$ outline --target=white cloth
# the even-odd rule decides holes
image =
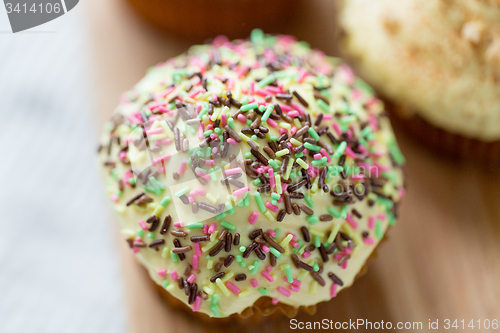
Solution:
[[[0,4],[0,267],[0,333],[87,332],[126,332],[126,319],[120,272],[120,263],[112,231],[111,218],[97,166],[96,153],[98,130],[92,120],[93,107],[87,29],[82,5],[53,21],[23,33],[11,34],[6,13]]]

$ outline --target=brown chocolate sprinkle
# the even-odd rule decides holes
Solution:
[[[228,232],[228,229],[223,229],[223,230],[218,237],[219,240],[221,241],[226,239],[226,236]]]
[[[226,124],[225,129],[233,139],[239,143],[242,142],[242,139],[237,132],[232,129],[228,124],[227,126]]]
[[[198,288],[196,283],[193,283],[191,286],[190,294],[188,300],[188,304],[192,305],[194,303]]]
[[[275,153],[272,148],[271,148],[268,146],[264,146],[263,148],[264,152],[266,152],[269,157],[273,159],[276,157]]]
[[[193,236],[189,239],[193,242],[197,242],[208,241],[210,240],[210,236],[208,235],[203,235],[201,236]]]
[[[248,258],[250,255],[259,245],[257,242],[254,242],[248,246],[244,252],[243,255],[244,258]]]
[[[149,247],[152,248],[158,247],[165,244],[165,240],[163,239],[159,239],[157,240],[156,240],[150,243]]]
[[[226,238],[225,250],[226,252],[230,252],[231,251],[232,241],[232,235],[231,233],[227,233]]]
[[[303,186],[307,184],[307,181],[305,180],[303,180],[295,184],[288,187],[287,190],[289,192],[293,192],[299,189]]]
[[[322,278],[318,272],[313,272],[315,271],[309,273],[311,274],[311,275],[321,286],[325,286],[325,282],[323,278]]]
[[[260,260],[265,260],[266,256],[264,252],[259,248],[256,248],[254,251],[257,256]]]
[[[233,262],[235,259],[236,258],[232,255],[229,255],[224,261],[224,265],[226,268],[230,266]]]
[[[253,148],[252,147],[251,152],[250,150],[251,154],[255,156],[260,162],[267,166],[268,164],[268,162],[267,158],[263,155],[257,150]],[[247,141],[250,142],[251,140]]]
[[[293,94],[299,101],[303,106],[308,107],[309,105],[301,95],[296,91],[294,91]]]
[[[192,250],[192,247],[189,245],[185,246],[177,247],[174,247],[171,251],[174,253],[178,254],[182,253],[186,253]]]
[[[314,271],[313,267],[300,260],[296,254],[292,254],[292,260],[297,268],[301,268],[306,270],[310,272],[314,272]]]
[[[319,217],[320,221],[324,222],[333,220],[333,216],[332,216],[328,214],[323,214],[325,215],[322,215]]]
[[[151,224],[148,229],[148,231],[153,232],[158,226],[160,221],[159,218],[153,215],[154,216],[149,217],[146,222],[149,224]]]
[[[331,244],[330,245],[329,247],[326,251],[327,254],[329,255],[333,254],[335,250],[337,247],[336,243],[335,242]]]
[[[238,233],[236,233],[234,237],[233,244],[236,246],[238,246],[240,242],[240,234]]]
[[[314,211],[305,205],[303,204],[299,204],[299,208],[303,211],[308,215],[314,215]]]
[[[316,248],[317,247],[313,244],[309,244],[311,245],[306,246],[304,249],[305,252],[309,252],[309,253],[313,252]]]
[[[222,250],[225,246],[225,242],[226,241],[222,240],[209,252],[209,255],[213,257],[214,256],[221,252]]]
[[[310,239],[310,235],[307,228],[304,226],[303,225],[300,229],[301,231],[305,242],[310,242],[311,238]]]
[[[183,273],[184,276],[189,276],[192,270],[192,266],[189,264],[188,264],[185,269]]]
[[[301,214],[301,211],[298,205],[299,204],[293,203],[292,205],[292,209],[295,215],[297,215],[297,216]]]
[[[178,229],[174,229],[169,232],[174,236],[179,237],[185,237],[189,234],[186,232]]]
[[[215,215],[217,214],[217,209],[214,207],[210,205],[203,203],[199,203],[197,207]]]
[[[223,265],[223,262],[218,262],[214,267],[214,271],[217,272],[219,272]]]
[[[289,193],[288,192],[284,192],[283,195],[285,207],[286,213],[290,215],[291,214],[293,213],[290,197]]]
[[[225,272],[220,272],[210,278],[210,281],[213,283],[215,283],[217,279],[217,278],[221,278],[221,279],[225,276]]]
[[[134,247],[133,246],[133,241],[134,243],[133,239],[129,238],[127,239],[126,240],[126,241],[130,248]]]
[[[343,286],[343,281],[337,276],[332,272],[330,272],[329,271],[328,276],[332,281],[340,286]]]
[[[351,256],[349,255],[351,254],[347,254],[345,255],[339,260],[338,265],[341,266],[348,260],[349,260]]]
[[[303,127],[298,130],[293,136],[295,138],[297,138],[307,133],[308,133],[309,127],[309,125],[308,127],[307,125]]]
[[[352,214],[359,218],[362,218],[362,216],[354,207],[352,210]]]
[[[254,239],[261,235],[263,231],[261,230],[263,229],[257,229],[253,231],[248,235],[249,239],[253,240]]]
[[[329,261],[329,259],[325,249],[323,245],[320,245],[319,248],[318,248],[322,259],[325,263]]]
[[[246,280],[247,277],[246,274],[239,274],[235,276],[235,280],[238,281],[242,281]]]
[[[277,217],[277,221],[280,222],[282,222],[286,215],[286,211],[283,209],[281,209],[278,213]]]
[[[138,194],[129,200],[126,204],[126,206],[130,206],[132,204],[145,194],[146,193],[142,192]]]
[[[146,247],[146,244],[144,242],[140,241],[134,241],[133,244],[134,247],[142,248]]]
[[[293,199],[304,199],[304,195],[303,193],[291,192],[290,194],[290,198]],[[292,206],[293,208],[293,205]]]
[[[277,265],[277,258],[274,254],[270,253],[270,264],[273,268],[274,267]]]
[[[281,253],[285,253],[285,249],[278,244],[273,238],[266,233],[263,233],[263,236],[266,241],[273,247]]]
[[[163,224],[160,230],[160,234],[166,234],[168,230],[172,220],[170,215],[167,215],[164,220]]]

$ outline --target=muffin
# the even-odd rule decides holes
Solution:
[[[340,2],[338,14],[340,46],[344,56],[351,61],[356,71],[388,101],[389,107],[408,130],[436,148],[458,156],[465,156],[486,161],[500,161],[500,19],[500,7],[497,1],[469,1],[407,0],[397,1],[379,0],[370,2],[355,0]]]
[[[253,28],[258,27],[265,29],[273,29],[280,28],[284,22],[294,16],[302,0],[293,1],[279,0],[270,1],[266,0],[128,0],[129,4],[140,16],[144,20],[155,27],[168,32],[188,37],[208,38],[222,34],[234,38],[247,36]]]
[[[398,147],[382,103],[373,96],[371,89],[338,59],[329,57],[290,36],[270,36],[256,30],[250,39],[193,46],[186,53],[154,66],[136,86],[124,94],[102,136],[99,157],[106,180],[106,188],[118,214],[122,233],[140,264],[146,268],[152,281],[166,293],[185,304],[184,308],[213,317],[247,316],[257,310],[267,315],[279,309],[289,316],[295,315],[300,307],[312,311],[318,303],[329,300],[351,285],[391,225],[396,223],[399,205],[404,193],[402,166],[405,160]]]

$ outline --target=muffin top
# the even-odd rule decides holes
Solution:
[[[341,29],[341,47],[344,55],[350,59],[359,73],[380,93],[399,104],[406,112],[415,113],[432,124],[453,133],[486,141],[500,141],[500,1],[459,0],[453,1],[432,0],[370,1],[341,1],[339,12],[339,22]]]
[[[370,88],[337,59],[328,57],[289,36],[269,36],[256,29],[249,40],[230,41],[220,36],[209,45],[192,46],[186,53],[153,67],[137,85],[123,95],[111,121],[105,125],[99,155],[106,180],[106,188],[118,213],[122,232],[137,258],[148,271],[152,279],[191,308],[214,317],[224,317],[250,309],[261,297],[268,297],[270,302],[263,311],[271,311],[276,307],[294,309],[328,300],[352,283],[387,230],[396,221],[398,205],[404,193],[401,165],[405,161],[399,150],[383,107]]]

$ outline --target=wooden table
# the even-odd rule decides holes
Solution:
[[[403,204],[398,224],[389,233],[389,241],[381,245],[378,259],[371,264],[367,274],[333,300],[319,307],[318,313],[313,317],[303,314],[297,318],[303,321],[327,318],[339,321],[362,319],[373,321],[422,321],[426,332],[428,320],[440,320],[441,328],[444,319],[459,320],[500,319],[500,171],[483,169],[479,166],[450,160],[436,155],[415,143],[396,127],[399,143],[407,159],[408,194]],[[189,45],[200,42],[196,40],[181,40],[157,32],[140,22],[121,0],[91,1],[85,2],[92,33],[96,90],[99,102],[96,114],[96,126],[102,124],[109,116],[117,103],[119,94],[128,89],[142,77],[148,67],[186,50]],[[158,332],[215,331],[221,328],[190,320],[186,316],[170,311],[144,279],[121,238],[117,242],[124,253],[123,268],[131,331],[139,333]],[[303,12],[303,16],[279,32],[293,34],[330,54],[335,54],[333,39],[333,0],[314,0]],[[224,326],[225,331],[256,332],[260,329],[289,330],[289,322],[285,317],[257,326]]]

